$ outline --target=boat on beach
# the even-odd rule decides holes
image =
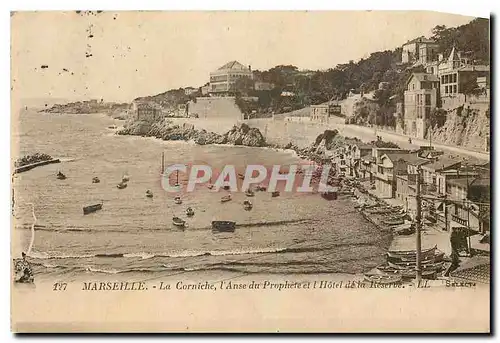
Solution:
[[[149,198],[153,198],[153,194],[152,191],[148,190],[146,192],[146,197]]]
[[[182,219],[178,217],[174,216],[172,219],[173,224],[177,227],[181,227],[181,228],[185,227],[186,223],[185,220]]]
[[[402,218],[398,219],[391,219],[383,220],[382,223],[386,225],[393,226],[397,225],[401,225],[405,223],[405,220]]]
[[[122,181],[122,182],[119,183],[116,187],[119,189],[123,189],[127,187],[127,183]]]
[[[103,203],[101,202],[102,203],[86,206],[83,207],[83,214],[86,215],[97,211],[102,209]]]
[[[393,274],[395,275],[381,273],[379,274],[370,274],[366,273],[368,274],[364,274],[364,280],[372,283],[381,284],[396,284],[402,282],[402,277],[401,275]]]
[[[407,257],[411,257],[416,258],[416,250],[390,250],[387,252],[387,256],[395,258]],[[421,251],[421,256],[423,257],[430,256],[434,256],[437,248],[437,245],[436,245],[432,247]]]
[[[221,199],[221,203],[228,202],[228,201],[232,200],[232,198],[230,194],[229,195],[223,196]]]
[[[126,173],[122,178],[122,182],[124,183],[129,181],[130,179],[130,178]]]
[[[280,196],[280,192],[278,191],[273,191],[271,195],[272,197],[276,197]]]
[[[320,196],[326,200],[336,200],[337,198],[337,192],[322,192]]]
[[[225,221],[215,220],[217,221],[212,221],[212,231],[215,232],[234,232],[236,227],[236,222],[232,221]]]
[[[225,190],[230,190],[230,186],[228,185],[224,185],[223,188]]]
[[[174,198],[174,202],[177,204],[182,204],[182,200],[180,196],[177,196]]]
[[[95,183],[100,183],[100,179],[98,177],[94,177],[93,176],[92,183],[97,184]]]

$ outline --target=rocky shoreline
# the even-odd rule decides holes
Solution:
[[[291,142],[284,145],[274,144],[267,143],[264,137],[258,128],[253,128],[244,123],[236,125],[224,134],[219,134],[202,129],[202,130],[195,129],[194,125],[185,123],[180,125],[167,121],[162,123],[158,122],[152,123],[144,121],[135,121],[129,123],[122,129],[115,133],[119,135],[129,135],[147,137],[153,137],[167,141],[192,141],[196,144],[200,145],[215,144],[225,144],[238,146],[257,147],[264,147],[283,150],[293,150],[300,158],[309,160],[319,163],[326,163],[331,162],[331,157],[327,156],[326,152],[333,149],[343,144],[345,140],[344,136],[339,135],[337,130],[326,130],[315,139],[309,147],[301,148]]]

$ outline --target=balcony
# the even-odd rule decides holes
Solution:
[[[377,173],[376,173],[375,177],[381,180],[388,182],[392,182],[394,177],[393,174]]]
[[[465,227],[468,225],[468,221],[466,219],[462,219],[462,218],[453,214],[451,216],[452,221],[453,221]]]

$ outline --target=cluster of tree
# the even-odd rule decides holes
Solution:
[[[439,45],[439,52],[445,55],[449,54],[454,45],[458,51],[463,52],[472,60],[477,64],[490,64],[490,24],[488,19],[481,18],[477,18],[466,24],[453,28],[448,28],[443,25],[436,26],[432,31],[433,35],[432,37]]]
[[[136,101],[141,101],[154,102],[166,108],[171,107],[175,107],[180,104],[185,104],[191,100],[196,101],[197,92],[189,95],[185,95],[185,91],[182,87],[177,89],[173,89],[153,96],[139,97],[133,100]]]

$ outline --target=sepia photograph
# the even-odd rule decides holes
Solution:
[[[429,11],[103,11],[78,10],[72,11],[11,11],[11,331],[16,332],[460,332],[490,333],[491,130],[490,123],[490,18]]]

